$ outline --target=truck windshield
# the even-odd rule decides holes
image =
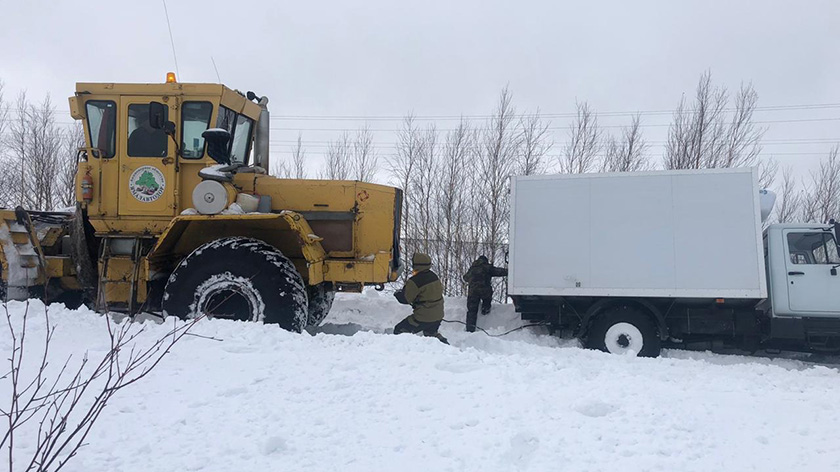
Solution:
[[[832,234],[825,232],[818,233],[789,233],[787,236],[791,262],[795,264],[836,264],[840,263],[840,254],[838,254],[838,248]]]
[[[184,102],[182,109],[182,156],[187,159],[198,159],[204,157],[204,139],[201,134],[208,129],[210,122],[213,107],[210,102]]]

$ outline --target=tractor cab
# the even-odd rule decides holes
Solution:
[[[78,83],[74,97],[69,98],[72,116],[82,121],[87,144],[81,153],[77,175],[78,201],[85,204],[91,223],[98,233],[121,232],[160,234],[173,217],[192,206],[192,191],[202,181],[198,171],[218,162],[219,156],[234,166],[248,166],[254,132],[262,110],[259,105],[241,93],[217,84],[180,84],[171,74],[164,84]],[[267,169],[267,160],[258,164]],[[208,147],[207,136],[214,140]]]

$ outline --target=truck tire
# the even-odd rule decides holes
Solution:
[[[307,296],[302,278],[288,258],[271,245],[259,240],[243,237],[222,238],[202,245],[181,261],[169,278],[164,289],[162,308],[164,316],[175,316],[186,319],[202,315],[219,318],[279,324],[284,329],[300,333],[307,321]]]
[[[589,330],[586,343],[587,347],[615,354],[634,354],[641,357],[657,357],[661,350],[661,342],[656,326],[649,315],[626,305],[607,310],[596,317]]]
[[[332,283],[324,283],[307,287],[308,303],[308,314],[307,327],[316,327],[320,325],[329,313],[335,297],[335,291]]]

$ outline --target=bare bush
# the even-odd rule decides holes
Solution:
[[[146,329],[127,321],[119,325],[113,324],[109,316],[104,316],[110,342],[108,351],[98,360],[93,360],[86,354],[78,361],[69,356],[62,364],[55,364],[50,349],[56,327],[50,322],[48,307],[44,311],[44,337],[39,340],[31,339],[29,303],[18,321],[4,305],[11,346],[9,357],[9,371],[2,378],[9,393],[8,402],[0,412],[7,425],[7,430],[0,440],[0,449],[8,448],[8,470],[59,471],[81,450],[88,435],[111,399],[123,389],[141,380],[157,367],[173,346],[191,331],[200,318],[174,327],[167,333],[144,348],[138,338]],[[24,433],[32,446],[25,452],[14,447]],[[26,365],[35,365],[34,375],[26,375]]]

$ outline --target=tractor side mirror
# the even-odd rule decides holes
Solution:
[[[207,152],[210,157],[219,164],[230,165],[229,144],[231,137],[230,133],[226,130],[221,128],[213,128],[207,130],[202,133],[202,136],[207,144]]]
[[[168,109],[164,104],[157,102],[151,102],[149,105],[149,124],[154,129],[163,129],[167,123],[167,115]]]

